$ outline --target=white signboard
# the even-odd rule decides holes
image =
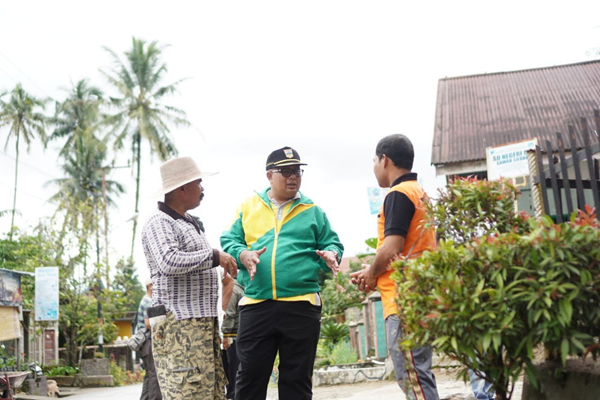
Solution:
[[[37,267],[35,271],[35,321],[53,321],[58,320],[59,304],[59,267]]]
[[[496,147],[489,147],[486,149],[488,181],[497,180],[501,178],[514,178],[529,175],[529,169],[526,152],[527,150],[534,149],[537,143],[537,139],[525,140],[527,141],[516,142]]]

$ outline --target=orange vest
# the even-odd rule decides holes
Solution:
[[[427,221],[426,208],[425,204],[427,196],[422,187],[415,181],[406,181],[392,187],[388,193],[395,191],[403,193],[412,201],[415,207],[415,212],[409,226],[404,245],[400,255],[411,258],[417,258],[423,251],[435,248],[436,244],[435,230],[431,228],[424,231],[422,225]],[[396,283],[389,277],[393,271],[389,265],[387,271],[378,277],[377,281],[377,285],[380,291],[384,314],[384,318],[397,313],[396,294],[397,290]],[[384,240],[385,218],[383,204],[381,210],[378,216],[378,239],[377,250],[383,245]]]

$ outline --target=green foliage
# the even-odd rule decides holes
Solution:
[[[133,264],[124,260],[120,260],[116,265],[116,275],[112,283],[112,290],[110,292],[104,291],[105,295],[110,298],[110,302],[113,306],[111,312],[117,315],[122,315],[123,312],[130,311],[136,311],[142,298],[145,294],[145,290],[137,277],[136,270]]]
[[[176,93],[180,81],[165,86],[163,80],[168,68],[162,59],[164,46],[160,46],[157,42],[146,43],[144,40],[133,38],[131,50],[125,52],[124,61],[113,51],[106,48],[113,58],[114,66],[109,72],[102,71],[109,83],[120,93],[111,99],[112,106],[118,111],[108,118],[107,122],[112,125],[115,136],[114,146],[117,151],[122,150],[126,144],[131,146],[133,165],[137,170],[136,176],[135,212],[138,213],[141,173],[141,153],[142,141],[146,141],[152,154],[157,154],[160,160],[164,162],[167,158],[177,155],[177,150],[170,132],[170,126],[190,126],[183,110],[163,103],[165,98]],[[137,218],[133,222],[133,239],[137,228]],[[132,245],[130,258],[133,258],[134,240]]]
[[[340,341],[335,344],[331,351],[330,356],[331,365],[336,365],[356,363],[358,359],[357,354],[348,341]]]
[[[323,301],[323,313],[324,317],[333,317],[342,316],[347,308],[361,305],[365,298],[365,294],[357,289],[356,285],[351,285],[349,274],[339,272],[336,277],[325,280],[321,294]],[[360,268],[360,264],[355,262],[350,262],[350,271],[354,271]]]
[[[467,380],[467,368],[484,372],[495,388],[498,398],[510,398],[512,386],[524,369],[531,381],[536,382],[536,372],[532,364],[534,347],[542,343],[565,362],[567,355],[581,354],[594,343],[593,336],[598,334],[600,323],[600,229],[589,216],[562,225],[554,225],[548,217],[539,222],[514,212],[512,201],[518,192],[506,182],[480,182],[472,179],[452,182],[430,212],[443,230],[439,234],[444,237],[437,250],[425,253],[419,259],[408,261],[400,260],[392,264],[397,271],[392,275],[398,285],[398,301],[406,337],[402,345],[408,347],[429,342],[439,351],[464,364],[461,376]]]
[[[346,323],[325,322],[321,327],[320,338],[317,351],[318,360],[316,365],[318,367],[326,365],[331,365],[349,363],[353,363],[357,361],[357,357],[349,342],[349,329]]]
[[[48,231],[45,227],[39,226],[36,230],[37,234],[30,235],[14,230],[12,239],[0,239],[0,268],[29,272],[34,272],[37,266],[45,266],[56,265],[56,257],[57,248],[52,236],[52,232]],[[21,280],[23,303],[23,308],[32,310],[35,291],[34,286],[35,281],[33,277],[23,275]]]
[[[102,332],[105,343],[109,343],[116,337],[117,327],[111,323],[112,314],[107,308],[112,304],[101,296],[99,300],[93,291],[86,290],[91,280],[85,280],[81,283],[70,277],[65,284],[61,284],[60,301],[59,328],[65,340],[66,357],[64,361],[67,365],[77,366],[82,356],[81,350],[83,346],[97,343],[98,332]],[[98,318],[98,301],[102,302],[104,323],[99,324]]]
[[[69,366],[54,366],[50,367],[43,367],[44,374],[49,377],[56,376],[72,376],[78,373],[78,368],[76,368]]]
[[[81,79],[67,90],[68,96],[63,102],[57,102],[55,116],[51,119],[54,129],[50,137],[51,140],[62,139],[67,138],[60,152],[60,156],[64,157],[68,157],[68,153],[73,150],[78,146],[77,141],[84,137],[91,137],[101,126],[101,116],[100,108],[105,102],[103,92],[98,88],[89,84],[89,79]]]
[[[524,233],[528,232],[527,216],[516,212],[514,208],[514,201],[519,193],[517,189],[506,181],[480,181],[474,178],[454,180],[445,190],[440,190],[438,199],[430,208],[430,214],[435,220],[437,231],[441,240],[452,240],[458,243],[466,243],[476,238],[496,233],[504,233],[511,232]]]
[[[0,356],[0,370],[13,367],[16,365],[16,358],[14,357],[10,357]]]
[[[365,245],[366,243],[368,247],[372,249],[376,249],[377,247],[377,242],[378,242],[377,238],[370,238],[365,240]]]
[[[329,322],[322,325],[320,333],[320,338],[331,343],[335,344],[343,339],[347,339],[349,334],[349,330],[348,325],[344,323],[339,323]]]
[[[14,138],[16,154],[15,161],[14,189],[11,222],[9,233],[9,238],[12,238],[12,234],[14,227],[14,218],[16,211],[16,206],[18,175],[20,143],[23,139],[29,151],[31,142],[35,139],[35,135],[39,138],[41,143],[46,144],[46,136],[45,127],[47,119],[41,112],[45,105],[48,99],[39,99],[25,91],[19,82],[11,92],[0,93],[0,128],[7,126],[8,130],[7,140],[4,148],[6,149],[11,138]]]
[[[111,360],[109,367],[109,374],[113,376],[115,386],[122,386],[125,382],[127,378],[127,376],[125,372],[118,366],[116,362],[112,361]]]

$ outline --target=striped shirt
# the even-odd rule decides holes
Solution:
[[[219,265],[219,251],[211,248],[197,221],[187,214],[183,217],[163,203],[159,201],[159,207],[147,221],[142,232],[142,243],[153,284],[153,294],[152,299],[153,307],[162,304],[166,306],[167,310],[173,313],[177,320],[218,316],[217,308],[219,280],[219,274],[214,267]]]
[[[145,319],[147,316],[147,310],[151,305],[152,307],[152,299],[148,296],[147,292],[143,297],[140,303],[137,314],[137,323],[135,331],[137,332],[139,330],[146,326],[145,323]]]

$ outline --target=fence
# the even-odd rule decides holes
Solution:
[[[542,143],[543,148],[538,145],[529,155],[529,162],[533,185],[532,190],[534,207],[536,216],[544,214],[553,216],[559,224],[563,221],[577,209],[584,210],[585,204],[593,205],[600,212],[600,175],[598,161],[594,156],[600,153],[600,110],[594,109],[595,130],[590,134],[587,119],[582,117],[579,121],[579,133],[583,143],[583,149],[578,150],[577,143],[577,133],[575,125],[568,125],[568,135],[570,150],[565,145],[562,133],[556,133],[558,152],[558,158],[554,153],[551,142],[547,140]],[[543,161],[544,153],[547,158],[548,166],[544,168]],[[565,156],[566,151],[570,151],[570,157]],[[599,212],[596,217],[600,219]]]

